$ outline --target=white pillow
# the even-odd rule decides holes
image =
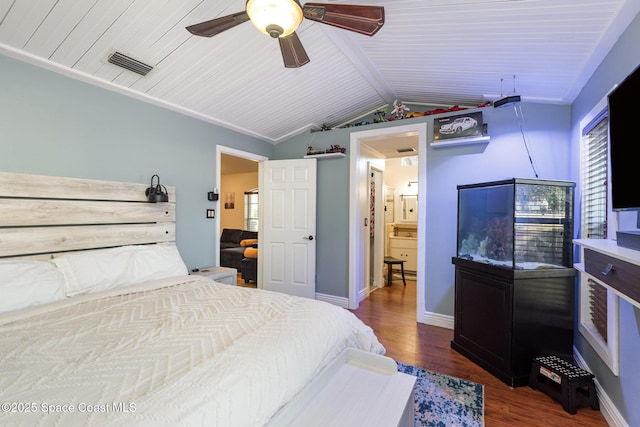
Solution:
[[[64,274],[66,296],[72,296],[83,293],[94,292],[147,281],[188,274],[188,270],[181,257],[175,244],[157,244],[153,245],[145,245],[127,246],[90,251],[73,253],[54,258],[52,262],[56,264]]]
[[[64,287],[65,280],[61,271],[48,261],[8,260],[0,261],[0,312],[6,312],[61,300],[65,298]]]

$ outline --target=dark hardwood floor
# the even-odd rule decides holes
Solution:
[[[485,393],[485,423],[486,427],[539,426],[608,426],[600,411],[595,411],[588,407],[580,407],[576,415],[571,415],[564,411],[560,403],[552,399],[545,394],[526,386],[513,389],[508,386],[451,348],[450,343],[453,337],[453,330],[416,323],[416,281],[407,280],[406,289],[401,280],[392,282],[393,286],[375,290],[354,312],[357,317],[373,328],[381,343],[386,347],[388,356],[396,360],[452,376],[483,384]]]

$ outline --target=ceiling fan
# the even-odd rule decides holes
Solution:
[[[247,0],[244,11],[185,27],[188,31],[197,36],[211,37],[245,22],[250,20],[258,30],[274,38],[278,38],[285,68],[297,68],[307,64],[310,60],[295,31],[300,24],[303,18],[370,36],[374,35],[384,25],[384,7],[375,6],[317,3],[307,3],[301,6],[298,0]]]

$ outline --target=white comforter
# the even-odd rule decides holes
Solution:
[[[383,354],[384,350],[371,330],[348,311],[330,304],[276,293],[219,284],[202,277],[189,276],[130,286],[123,295],[117,290],[82,296],[70,300],[0,317],[0,425],[130,425],[256,426],[264,424],[315,375],[347,346]]]

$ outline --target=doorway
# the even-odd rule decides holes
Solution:
[[[220,198],[217,207],[218,211],[216,216],[218,220],[214,235],[215,242],[220,242],[220,237],[221,231],[225,224],[231,224],[230,228],[245,228],[242,221],[238,218],[244,218],[244,190],[241,191],[236,188],[226,188],[222,185],[223,181],[223,175],[238,174],[246,174],[255,173],[257,183],[258,163],[267,160],[267,157],[220,145],[216,145],[216,176],[217,188],[220,194]],[[215,265],[220,266],[220,252],[218,249],[215,254]],[[254,185],[253,187],[248,184],[241,187],[246,189],[257,187],[260,192],[259,184]],[[227,220],[232,214],[235,219],[231,222]]]
[[[364,221],[369,215],[367,182],[368,176],[367,158],[360,154],[368,151],[368,144],[385,139],[394,139],[413,138],[417,140],[418,166],[418,180],[420,184],[416,195],[417,201],[417,224],[418,230],[424,230],[426,223],[426,177],[427,127],[425,122],[405,125],[351,133],[350,142],[350,169],[349,244],[349,309],[356,309],[362,297],[366,273],[365,267],[368,257],[369,228]],[[416,316],[418,322],[425,323],[425,274],[424,269],[425,237],[422,233],[418,233],[417,244],[416,293]]]

